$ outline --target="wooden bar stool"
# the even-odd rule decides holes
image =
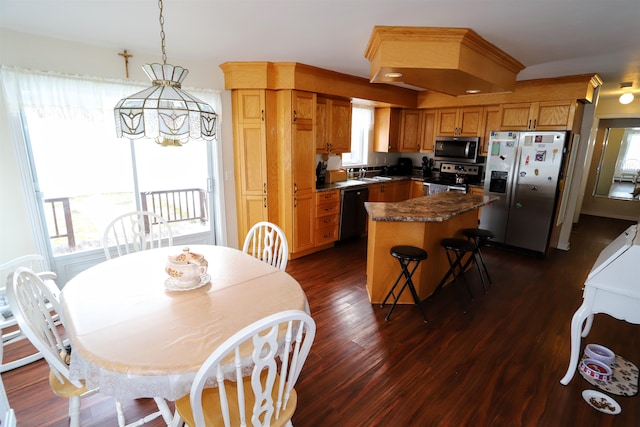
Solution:
[[[405,277],[405,281],[395,298],[391,308],[385,318],[385,320],[389,320],[390,316],[396,305],[404,289],[408,287],[412,294],[415,303],[419,308],[425,323],[427,322],[426,314],[413,283],[412,276],[421,261],[427,258],[428,254],[425,250],[412,246],[395,246],[390,249],[390,254],[394,257],[398,259],[401,267],[401,271],[391,289],[380,306],[383,307],[391,295],[394,295],[394,291],[401,278]],[[409,269],[411,262],[414,262],[413,268]]]
[[[464,236],[474,243],[478,255],[486,275],[489,284],[493,284],[491,279],[487,268],[481,253],[480,248],[486,244],[488,240],[493,238],[494,234],[489,230],[478,228],[469,228],[461,230],[461,231]],[[471,260],[470,258],[465,265],[465,270]]]
[[[464,255],[470,253],[470,258],[468,262],[474,262],[479,273],[484,291],[487,292],[485,280],[476,257],[476,247],[471,241],[458,238],[446,238],[441,240],[441,246],[445,249],[450,268],[444,276],[435,291],[434,295],[440,292],[450,275],[457,284],[460,276],[468,292],[471,299],[475,299],[464,275],[465,267],[462,262]],[[459,286],[455,287],[459,292],[463,312],[466,313],[467,311],[463,293]]]

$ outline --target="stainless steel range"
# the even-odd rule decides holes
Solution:
[[[468,184],[473,183],[479,183],[481,179],[481,166],[477,164],[442,163],[440,167],[440,173],[438,178],[424,178],[424,195],[430,195],[447,191],[455,191],[465,193],[468,191]]]

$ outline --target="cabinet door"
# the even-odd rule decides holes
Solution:
[[[330,151],[334,153],[342,153],[351,151],[351,136],[352,114],[352,107],[350,101],[334,99],[331,99],[330,104],[328,121],[329,125],[329,136],[328,141],[330,145]]]
[[[411,180],[404,180],[395,182],[394,195],[394,201],[398,202],[401,201],[407,200],[410,198],[411,184]]]
[[[237,119],[238,123],[243,123],[247,124],[251,123],[255,124],[259,124],[265,121],[265,90],[237,90],[236,92],[237,106]]]
[[[420,147],[421,127],[421,111],[417,109],[403,109],[401,115],[401,122],[399,144],[399,152],[418,152]]]
[[[482,121],[483,107],[465,107],[458,110],[458,136],[465,136],[472,137],[481,136],[480,134]]]
[[[382,195],[381,190],[382,184],[373,184],[368,186],[369,192],[368,201],[373,202],[379,202],[383,201],[382,199]]]
[[[330,151],[328,137],[329,139],[328,131],[328,100],[323,97],[317,97],[316,106],[315,137],[316,135],[316,152],[321,153],[327,153]]]
[[[309,125],[298,124],[293,126],[292,139],[292,154],[293,187],[294,194],[298,192],[312,192],[315,188],[315,148],[313,138],[313,126]]]
[[[502,105],[502,112],[500,130],[528,130],[530,127],[530,115],[531,103],[519,103],[517,104],[506,104]]]
[[[498,105],[494,105],[485,107],[483,130],[481,140],[481,150],[480,155],[486,156],[488,155],[490,136],[492,131],[499,131],[501,123],[500,121],[501,117],[501,107]]]
[[[434,150],[435,136],[436,112],[433,110],[424,110],[420,113],[422,114],[422,133],[420,147],[420,151],[424,153],[433,153]]]
[[[240,175],[242,194],[260,195],[266,192],[266,140],[264,132],[264,127],[260,124],[239,124],[239,137],[237,154],[240,168]]]
[[[450,108],[448,109],[442,109],[438,110],[437,121],[436,136],[457,136],[457,120],[458,108]]]
[[[535,103],[535,130],[569,130],[571,129],[575,113],[575,103],[568,101],[551,101],[547,102],[543,102]]]
[[[302,124],[313,125],[314,121],[315,107],[315,95],[314,93],[299,91],[293,91],[292,108],[292,123],[297,124]]]
[[[379,152],[397,152],[400,128],[400,110],[393,108],[376,108],[374,112],[374,151]]]
[[[412,180],[411,183],[410,197],[412,198],[423,197],[424,195],[424,185],[422,181],[418,181]]]
[[[293,207],[293,239],[291,252],[297,252],[309,249],[314,247],[314,227],[315,205],[314,192],[301,193],[294,194]]]

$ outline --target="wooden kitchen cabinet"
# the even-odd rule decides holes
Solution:
[[[401,120],[401,110],[396,108],[376,108],[374,112],[374,152],[395,152],[399,151],[400,122]]]
[[[489,144],[492,131],[499,131],[501,128],[501,105],[491,105],[485,107],[484,118],[482,128],[482,134],[480,144],[480,151],[478,155],[487,156],[489,151]]]
[[[419,181],[414,180],[410,181],[410,198],[424,197],[424,185],[422,181]]]
[[[420,150],[422,133],[422,127],[421,110],[417,109],[403,109],[401,112],[400,131],[399,138],[398,151],[403,152],[417,152]]]
[[[571,130],[573,124],[576,106],[574,101],[569,100],[561,101],[550,101],[526,103],[508,104],[502,105],[501,122],[501,130]]]
[[[316,152],[321,153],[334,153],[338,154],[351,151],[351,132],[352,114],[351,101],[345,100],[318,96],[316,104],[316,119],[315,123],[316,133]]]
[[[425,153],[433,153],[434,151],[435,139],[436,135],[435,131],[436,121],[436,115],[437,115],[435,110],[421,110],[422,127],[422,131],[420,148],[420,152]]]
[[[290,258],[294,258],[301,253],[305,253],[314,248],[315,190],[315,158],[316,152],[314,138],[314,127],[316,94],[308,92],[293,90],[278,90],[277,95],[277,101],[278,129],[277,134],[278,156],[278,214],[279,224],[286,234],[289,244]],[[270,162],[269,167],[277,167]]]
[[[472,137],[481,136],[481,128],[483,113],[483,107],[465,107],[461,108],[444,108],[438,110],[436,120],[436,136]]]
[[[470,186],[469,189],[469,194],[474,195],[480,195],[480,196],[484,195],[484,189],[481,187]],[[478,224],[480,221],[482,208],[479,208],[478,211]]]
[[[421,152],[426,153],[433,152],[435,140],[435,133],[436,111],[427,109],[403,109],[401,112],[401,120],[399,140],[398,151],[403,152]]]
[[[406,200],[410,198],[411,188],[411,180],[402,180],[394,182],[395,187],[394,190],[394,201],[402,201]]]
[[[369,185],[369,194],[368,201],[373,202],[395,202],[409,199],[411,191],[411,180],[401,180],[399,181],[392,181],[374,184]]]
[[[316,209],[315,214],[314,237],[315,247],[322,246],[333,243],[338,239],[339,229],[340,199],[340,190],[330,190],[316,193]]]
[[[256,222],[274,220],[276,208],[277,180],[269,179],[267,165],[269,156],[275,152],[276,142],[273,137],[275,126],[275,95],[273,91],[261,90],[234,90],[232,94],[232,101],[234,144],[234,158],[236,193],[236,205],[238,213],[238,241],[242,243],[248,231]]]

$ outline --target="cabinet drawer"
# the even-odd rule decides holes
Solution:
[[[315,233],[315,242],[316,246],[322,245],[336,241],[338,237],[338,227],[337,226],[333,227],[325,227],[318,229]]]
[[[326,203],[339,202],[340,196],[339,190],[336,190],[332,191],[327,191],[317,192],[316,195],[316,204],[318,205]]]
[[[334,215],[338,215],[340,210],[340,206],[339,202],[330,203],[320,204],[316,205],[316,213],[315,217],[318,218],[323,216]]]
[[[319,217],[315,219],[315,229],[318,230],[322,228],[333,227],[338,228],[339,221],[339,217],[337,215],[333,215],[331,216],[327,216]]]

